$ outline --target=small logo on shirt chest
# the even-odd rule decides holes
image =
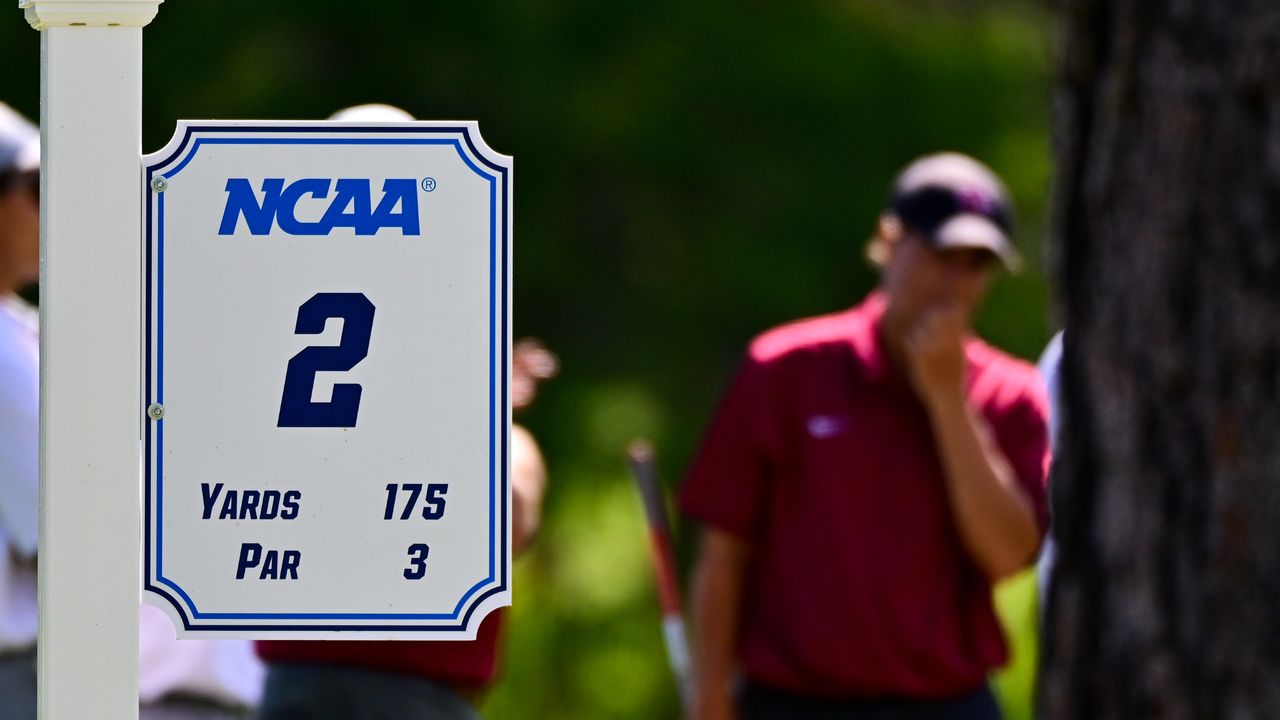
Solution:
[[[844,432],[847,428],[847,421],[840,417],[828,415],[814,415],[809,418],[806,424],[807,430],[812,437],[819,439],[831,438]]]

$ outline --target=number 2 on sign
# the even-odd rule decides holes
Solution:
[[[429,548],[427,544],[421,543],[416,543],[409,546],[408,550],[410,566],[403,571],[403,575],[406,579],[413,580],[417,580],[424,577],[426,569],[426,561],[429,554]]]
[[[299,308],[294,334],[318,334],[323,332],[327,321],[332,318],[344,320],[341,340],[337,346],[309,346],[296,355],[288,362],[278,420],[278,427],[355,427],[363,386],[354,383],[334,384],[330,402],[312,402],[317,371],[350,371],[368,355],[375,307],[363,293],[317,293]]]

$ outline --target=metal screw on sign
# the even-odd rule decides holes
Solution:
[[[147,408],[147,413],[150,418],[157,421],[163,419],[165,411],[162,405],[158,403],[153,403]]]
[[[151,181],[151,186],[154,191],[159,193],[165,191],[168,185],[166,177],[158,176]]]

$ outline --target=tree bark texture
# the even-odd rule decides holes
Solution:
[[[1058,69],[1054,111],[1057,174],[1052,205],[1051,262],[1061,296],[1066,348],[1062,369],[1063,433],[1051,482],[1058,558],[1045,617],[1038,715],[1049,720],[1108,718],[1280,718],[1280,0],[1057,0]]]

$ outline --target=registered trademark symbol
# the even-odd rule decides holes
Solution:
[[[421,185],[424,191],[428,192],[432,192],[437,188],[437,183],[435,179],[431,177],[427,177],[422,180]]]

